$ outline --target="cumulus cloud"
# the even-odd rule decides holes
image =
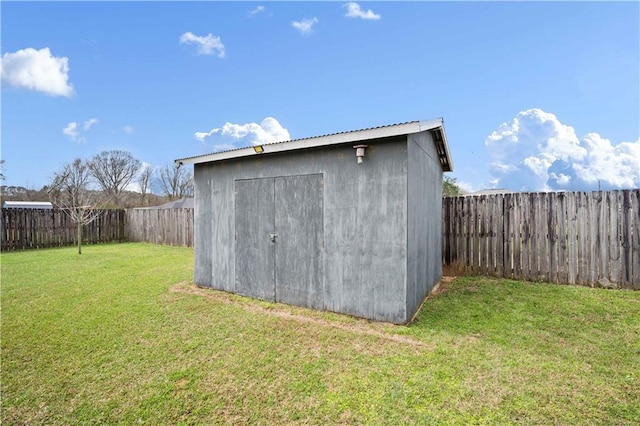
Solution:
[[[180,38],[180,44],[193,44],[197,45],[197,53],[201,55],[214,55],[217,53],[217,57],[223,58],[225,55],[225,47],[221,41],[220,37],[214,36],[210,33],[205,36],[198,36],[190,32],[185,32]]]
[[[265,11],[265,7],[261,5],[259,5],[254,9],[249,12],[249,16],[254,16],[260,13]]]
[[[604,138],[596,133],[590,133],[580,139],[587,149],[587,156],[585,160],[574,165],[574,169],[579,178],[590,184],[595,184],[600,180],[614,187],[620,188],[627,187],[640,187],[640,138],[634,142],[623,142],[617,145],[613,145],[610,140]]]
[[[495,179],[494,186],[517,190],[540,191],[565,190],[594,190],[599,186],[603,189],[612,189],[640,187],[640,138],[634,142],[622,142],[616,145],[609,140],[596,133],[590,133],[580,138],[576,134],[573,127],[561,123],[555,115],[538,109],[531,109],[519,112],[511,121],[503,123],[485,139],[485,144],[491,159],[490,170]]]
[[[260,124],[256,123],[252,123],[238,124],[227,122],[221,127],[213,129],[207,132],[195,132],[194,137],[204,143],[206,141],[211,138],[213,139],[213,148],[217,151],[227,150],[249,145],[260,145],[283,141],[290,140],[290,135],[287,129],[282,126],[274,117],[266,117]]]
[[[83,136],[85,132],[89,131],[99,120],[96,118],[91,118],[83,122],[82,128],[78,122],[69,122],[66,127],[62,129],[62,133],[74,142],[82,143],[86,142],[86,138]]]
[[[313,31],[313,26],[320,21],[315,17],[311,19],[304,18],[300,21],[293,21],[292,26],[296,29],[303,35],[310,35]]]
[[[128,125],[125,125],[122,130],[127,134],[131,135],[132,134],[134,133],[134,128],[132,126]]]
[[[27,48],[11,53],[5,53],[2,57],[0,66],[2,82],[12,86],[24,88],[30,90],[42,92],[49,95],[70,97],[73,93],[73,88],[69,81],[68,57],[54,57],[48,48],[39,49]]]
[[[78,139],[79,135],[78,123],[76,122],[70,122],[64,129],[63,127],[62,133],[67,136],[73,141],[75,141]]]
[[[88,131],[92,126],[98,122],[98,119],[96,118],[90,118],[90,119],[84,122],[84,127],[83,125],[84,131]]]
[[[464,194],[469,194],[478,190],[475,186],[474,184],[467,182],[458,180],[456,183],[460,189],[461,189]]]
[[[348,2],[342,6],[348,8],[345,16],[351,18],[358,18],[368,20],[378,20],[382,17],[380,15],[375,13],[370,9],[366,11],[363,11],[358,3],[352,2]]]

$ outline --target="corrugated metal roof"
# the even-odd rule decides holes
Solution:
[[[254,146],[245,147],[202,155],[182,158],[174,161],[179,164],[196,164],[265,154],[332,145],[411,134],[430,130],[435,131],[434,138],[441,163],[444,171],[452,171],[452,164],[444,130],[443,118],[431,119],[433,120],[414,121],[329,134],[260,145],[262,152],[257,152]]]

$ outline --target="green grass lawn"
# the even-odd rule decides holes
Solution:
[[[468,277],[443,285],[440,292],[428,300],[413,325],[402,327],[257,301],[190,285],[194,253],[190,249],[137,244],[85,246],[81,257],[68,248],[2,254],[1,378],[2,424],[247,424],[623,424],[636,425],[640,416],[640,292],[605,290]]]

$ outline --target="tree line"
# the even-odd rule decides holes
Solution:
[[[50,201],[50,189],[56,184],[60,185],[62,176],[68,175],[74,169],[87,175],[86,184],[88,189],[100,190],[104,192],[105,207],[116,208],[144,207],[157,205],[180,198],[193,196],[193,178],[190,172],[174,164],[167,165],[155,168],[147,164],[143,164],[129,153],[125,151],[112,150],[103,152],[86,161],[76,159],[55,172],[50,184],[46,185],[39,189],[2,185],[0,189],[3,200],[28,201]],[[443,196],[458,196],[464,193],[454,177],[443,176]],[[4,180],[4,160],[0,160],[0,180]],[[137,191],[131,191],[129,186],[136,183]]]
[[[118,150],[111,150],[102,152],[87,160],[77,158],[54,172],[49,183],[39,189],[1,185],[2,200],[37,201],[51,201],[56,205],[62,201],[60,191],[75,191],[77,196],[81,193],[83,197],[89,197],[102,208],[125,208],[157,205],[180,198],[193,196],[193,180],[191,172],[172,163],[161,167],[153,167],[138,160],[129,152]],[[0,167],[0,179],[4,179],[4,159]]]
[[[141,162],[128,152],[119,150],[102,151],[87,161],[78,157],[54,172],[50,183],[38,191],[38,196],[46,195],[55,207],[64,211],[76,225],[77,231],[78,254],[82,254],[82,227],[94,221],[101,213],[102,209],[113,208],[132,207],[126,199],[128,194],[135,193],[139,195],[138,206],[150,206],[151,186],[156,182],[166,200],[173,200],[179,198],[193,196],[193,175],[175,163],[156,169]],[[2,192],[3,201],[7,198],[5,193],[14,191],[16,196],[23,192],[14,187],[3,187]],[[4,160],[0,165],[0,178],[4,180]],[[132,191],[132,186],[136,186],[137,191]]]
[[[169,164],[156,170],[147,164],[144,165],[129,152],[118,150],[102,151],[87,161],[78,157],[54,172],[51,182],[40,190],[37,195],[42,197],[45,193],[55,207],[63,210],[77,226],[78,253],[81,255],[82,227],[94,221],[99,215],[101,209],[119,207],[133,207],[125,202],[125,195],[134,192],[140,195],[139,205],[150,205],[151,186],[154,181],[158,184],[164,197],[170,200],[193,196],[193,175],[177,164]],[[443,196],[454,196],[462,193],[455,178],[445,176],[443,180]],[[2,198],[6,200],[6,193],[15,191],[15,195],[25,195],[15,187],[2,187]],[[4,161],[0,159],[0,179],[4,180]],[[130,191],[132,185],[136,185],[139,191]]]

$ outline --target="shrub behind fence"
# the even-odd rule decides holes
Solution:
[[[9,209],[3,208],[1,217],[0,230],[1,250],[13,250],[64,246],[77,244],[77,227],[67,214],[60,210],[24,209]],[[101,210],[99,216],[90,224],[83,226],[83,244],[90,244],[123,241],[125,237],[124,230],[124,210]]]

